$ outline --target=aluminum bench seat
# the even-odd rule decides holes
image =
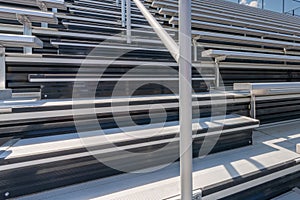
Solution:
[[[256,132],[254,139],[255,143],[254,146],[250,146],[206,156],[205,158],[194,159],[193,165],[194,189],[193,193],[198,195],[201,189],[203,195],[202,199],[212,199],[231,198],[244,199],[250,198],[257,199],[269,199],[290,190],[294,187],[291,183],[299,178],[299,156],[294,151],[295,139],[283,141],[283,138],[290,138],[289,136],[293,135],[293,129],[299,128],[299,121],[298,124],[294,123],[285,124],[270,128],[262,129]],[[179,163],[175,163],[165,168],[154,172],[142,174],[129,174],[119,175],[105,179],[99,179],[94,181],[78,184],[27,196],[20,198],[21,200],[40,199],[50,198],[48,200],[65,199],[80,196],[90,195],[100,200],[115,199],[144,199],[144,197],[154,199],[165,199],[174,200],[180,199],[179,189],[173,186],[180,185],[180,179],[178,171],[179,167]],[[281,130],[291,126],[283,135],[275,129]],[[260,190],[265,192],[257,192],[258,186]],[[167,189],[162,193],[162,188]],[[270,136],[273,132],[276,135]],[[86,187],[86,191],[81,189]],[[277,183],[280,179],[280,184]]]
[[[261,15],[248,17],[250,16],[249,12],[248,14],[238,15],[240,14],[233,11],[225,13],[223,13],[222,9],[219,13],[220,8],[215,9],[211,11],[210,11],[208,6],[207,5],[201,6],[194,5],[194,9],[192,9],[192,18],[194,19],[198,19],[201,21],[203,16],[217,17],[219,18],[236,20],[234,21],[238,22],[249,23],[249,26],[253,25],[253,27],[259,25],[261,25],[258,27],[262,28],[262,25],[268,27],[274,27],[274,30],[278,27],[284,28],[290,30],[296,30],[300,28],[297,24],[293,24],[289,22],[281,22],[280,20],[276,21],[274,19],[270,20],[266,19]],[[155,7],[161,8],[159,12],[161,14],[173,16],[177,17],[178,13],[178,6],[173,4],[169,4],[165,2],[155,2],[151,5]]]
[[[43,47],[43,43],[41,40],[34,36],[19,35],[7,34],[0,34],[0,46],[7,47],[22,47],[26,46],[36,48],[41,48]]]
[[[260,30],[265,31],[282,33],[284,34],[297,35],[299,32],[299,30],[288,30],[284,28],[267,26],[246,22],[237,21],[229,19],[225,19],[221,17],[213,17],[205,15],[199,15],[199,18],[197,19],[193,19],[192,22],[192,27],[197,28],[202,27],[200,26],[201,22],[209,22],[219,24],[233,25],[234,26],[251,28]],[[178,25],[179,19],[176,17],[172,17],[169,22],[171,24]]]
[[[250,35],[259,36],[267,38],[271,38],[282,39],[293,41],[300,41],[299,38],[299,36],[295,35],[285,34],[267,31],[259,30],[250,28],[234,26],[219,24],[209,22],[195,21],[194,22],[193,26],[197,27],[198,28],[207,29],[211,31],[219,31],[233,33],[235,34],[238,33]],[[176,23],[178,22],[177,20]]]
[[[77,98],[67,99],[60,99],[34,100],[30,101],[26,100],[22,101],[23,100],[13,100],[2,102],[1,101],[0,108],[10,107],[19,112],[18,109],[23,109],[24,112],[31,112],[31,109],[37,108],[42,111],[42,110],[46,111],[50,109],[55,110],[54,108],[57,107],[57,110],[61,110],[62,106],[65,109],[69,108],[73,105],[90,105],[91,103],[100,104],[102,103],[105,104],[109,103],[122,105],[127,103],[125,102],[132,102],[136,104],[145,102],[149,104],[162,101],[173,103],[178,100],[178,95],[170,94],[165,94],[163,95],[153,95],[141,96],[133,97],[135,96],[127,97],[113,97],[97,98],[91,99],[85,98],[75,99]],[[203,99],[198,103],[200,106],[200,103],[207,104],[206,100],[207,100],[211,97],[217,100],[221,100],[226,98],[228,101],[235,98],[237,102],[239,98],[248,98],[248,93],[243,92],[231,91],[223,91],[225,92],[217,91],[212,91],[209,93],[199,93],[193,94],[193,101],[196,101],[198,99]],[[244,100],[240,101],[244,103]]]
[[[38,1],[32,0],[9,0],[11,1],[4,0],[0,0],[0,2],[12,4],[26,5],[30,6],[34,6],[39,7],[44,6],[42,5],[43,3],[46,7],[47,8],[55,8],[63,10],[66,10],[65,1],[63,0],[36,0]]]
[[[273,64],[263,63],[265,64],[259,63],[251,63],[251,61],[247,62],[246,63],[246,59],[245,62],[223,62],[219,63],[219,68],[228,69],[244,70],[247,69],[263,69],[270,70],[274,69],[281,70],[298,70],[300,67],[300,65],[293,64],[293,65],[288,64],[284,65],[280,64]],[[212,62],[208,62],[211,63],[213,65],[214,63]]]
[[[12,7],[0,6],[0,18],[5,19],[17,19],[17,16],[26,16],[30,21],[31,22],[44,22],[52,24],[57,24],[58,22],[58,21],[54,13],[49,12],[45,12],[33,10],[25,9],[14,8]]]
[[[116,1],[107,2],[99,1],[83,0],[77,1],[79,0],[75,0],[73,5],[83,6],[84,7],[89,7],[98,8],[106,10],[121,10],[121,1],[120,1],[118,6],[116,6]],[[131,10],[131,11],[135,13],[139,13],[141,14],[140,10],[133,4],[132,3]],[[148,10],[152,13],[156,13],[154,11],[150,10]]]
[[[111,43],[105,42],[101,43],[84,41],[72,40],[61,40],[63,41],[56,40],[52,40],[50,41],[51,45],[52,45],[56,47],[63,46],[85,47],[89,48],[106,49],[107,51],[111,50],[112,51],[117,51],[124,52],[124,50],[133,51],[150,51],[159,53],[160,52],[169,52],[164,48],[157,45],[156,49],[155,46],[143,45],[139,44],[140,45],[123,45],[119,43]]]
[[[104,1],[90,0],[74,0],[74,3],[79,3],[91,5],[107,6],[112,6],[116,7],[116,2],[114,1],[106,1],[108,0]],[[120,1],[119,4],[121,3]]]
[[[210,49],[212,50],[207,50],[202,52],[202,56],[205,57],[219,58],[222,57],[222,61],[223,60],[227,58],[241,59],[252,60],[271,61],[290,62],[300,62],[300,57],[298,56],[281,55],[271,54],[254,53],[250,52],[227,51],[225,50],[216,50]]]
[[[112,4],[109,6],[104,5],[100,6],[92,4],[80,3],[76,3],[72,4],[67,4],[67,8],[68,7],[70,11],[90,11],[91,15],[92,14],[94,9],[98,14],[109,14],[109,11],[113,12],[112,13],[112,17],[117,17],[119,12],[119,16],[120,18],[121,11],[120,7],[116,7],[116,5]],[[133,13],[137,13],[139,11],[133,8],[132,9]]]
[[[87,152],[79,139],[72,136],[65,136],[60,138],[41,138],[25,140],[21,140],[11,147],[7,149],[7,154],[2,154],[3,158],[5,162],[0,165],[2,180],[14,180],[16,173],[19,179],[26,180],[26,185],[22,185],[22,189],[14,190],[20,185],[16,184],[12,185],[8,184],[0,189],[1,193],[9,188],[11,198],[21,195],[29,194],[48,189],[57,188],[63,186],[106,177],[121,173],[104,165],[100,164],[91,154],[98,155],[105,159],[109,159],[114,162],[119,166],[123,166],[132,171],[169,163],[176,160],[178,149],[178,130],[179,132],[178,122],[170,122],[165,125],[165,130],[156,136],[161,135],[161,140],[152,135],[161,124],[153,124],[152,127],[140,129],[132,128],[128,127],[128,134],[137,135],[143,134],[144,138],[134,140],[129,136],[123,133],[119,134],[117,129],[107,131],[107,136],[118,144],[119,148],[113,147],[96,135],[85,133],[93,140],[91,152]],[[203,137],[206,136],[214,138],[223,124],[224,129],[220,137],[220,141],[236,140],[241,142],[232,146],[228,143],[223,145],[216,145],[212,152],[216,152],[240,146],[249,145],[251,142],[252,129],[258,127],[258,121],[246,117],[235,115],[227,115],[224,120],[222,115],[211,118],[196,119],[193,124],[194,136],[194,157],[198,157],[199,146],[203,141]],[[129,151],[152,149],[156,149],[155,145],[162,145],[171,142],[159,155],[150,153],[147,157],[147,162],[144,154],[136,154],[133,156],[123,154],[120,148]],[[31,187],[32,184],[39,183],[39,187]],[[29,155],[25,153],[26,149],[30,151]],[[46,145],[46,148],[38,148]],[[42,172],[44,173],[36,173],[36,171]],[[59,177],[54,176],[58,173]],[[77,178],[72,177],[76,174]],[[209,128],[210,132],[206,133]],[[47,178],[51,175],[51,179]],[[169,138],[174,136],[176,138]]]
[[[52,99],[36,101],[19,101],[14,103],[14,101],[7,102],[1,107],[13,109],[13,113],[7,114],[2,114],[3,118],[0,119],[1,128],[0,131],[0,137],[9,136],[12,134],[16,136],[37,137],[48,135],[57,135],[69,133],[75,131],[73,119],[73,113],[82,113],[82,121],[86,124],[90,124],[89,114],[91,111],[89,108],[92,103],[97,108],[93,111],[99,116],[98,120],[104,125],[103,128],[114,127],[106,123],[113,122],[110,116],[112,109],[107,105],[116,105],[115,109],[115,115],[124,126],[129,117],[124,117],[122,111],[136,113],[135,120],[141,122],[149,116],[142,114],[151,110],[152,116],[154,121],[158,122],[165,119],[159,110],[156,110],[157,106],[162,107],[168,110],[168,116],[174,119],[178,119],[178,96],[174,95],[150,95],[146,96],[135,96],[128,98],[124,97],[102,98],[95,98],[95,100],[83,99]],[[257,102],[258,119],[262,120],[262,124],[279,122],[283,120],[291,120],[300,115],[300,108],[296,102],[300,102],[300,94],[287,94],[283,95],[279,95],[259,96],[256,98]],[[221,93],[216,91],[208,93],[200,93],[193,95],[193,107],[195,111],[199,107],[202,117],[210,115],[211,110],[208,105],[221,107],[227,104],[227,111],[241,114],[242,115],[249,115],[250,96],[248,92],[229,92]],[[24,122],[32,126],[23,126]],[[127,106],[128,102],[132,103],[132,106]],[[198,116],[197,112],[194,112],[196,118]],[[98,128],[90,126],[91,129]],[[209,100],[213,97],[213,101]],[[73,105],[77,105],[74,109]],[[273,110],[274,105],[276,109]]]
[[[265,53],[280,54],[278,55],[283,54],[283,52],[287,55],[293,55],[297,56],[300,55],[300,53],[296,48],[294,49],[291,47],[286,48],[283,46],[279,47],[278,44],[273,46],[271,44],[270,46],[266,45],[257,46],[253,45],[241,46],[242,42],[241,44],[237,43],[232,40],[225,44],[221,44],[211,41],[201,40],[197,40],[197,36],[195,34],[194,47],[198,47],[208,49],[222,50],[237,51],[254,52]],[[295,66],[292,66],[287,64],[287,68],[291,67],[295,69]],[[197,54],[199,57],[199,50],[197,50]],[[250,60],[248,65],[252,65]],[[242,64],[241,66],[240,64],[241,68],[243,68]],[[237,64],[235,67],[238,66]],[[278,68],[282,68],[282,65],[281,67]],[[246,59],[245,62],[247,62]],[[267,65],[268,64],[264,65],[267,66]]]
[[[192,19],[195,20],[204,21],[208,21],[216,23],[224,23],[233,25],[237,26],[248,27],[261,30],[272,31],[281,33],[292,34],[297,34],[297,31],[299,31],[300,27],[295,26],[295,24],[287,25],[286,24],[280,25],[274,22],[272,23],[264,23],[259,20],[254,21],[245,19],[246,16],[238,18],[239,17],[235,17],[234,13],[226,15],[217,14],[213,15],[214,12],[208,14],[204,7],[204,11],[200,11],[200,14],[193,14]],[[170,15],[172,11],[168,9],[162,9],[158,12],[161,14],[168,14]],[[171,22],[173,22],[179,18],[174,14],[173,21],[171,18]]]
[[[107,24],[113,26],[111,25],[116,25],[120,26],[120,23],[116,21],[108,20],[103,20],[95,18],[82,17],[74,15],[69,15],[58,13],[56,16],[61,19],[64,20],[74,20],[88,22],[92,22],[102,24]]]
[[[119,37],[114,37],[107,34],[105,35],[101,35],[94,33],[86,32],[88,33],[79,32],[75,30],[59,30],[54,28],[50,28],[44,29],[46,28],[33,27],[32,31],[33,35],[46,36],[51,36],[54,38],[58,37],[61,38],[75,38],[83,40],[85,39],[90,40],[106,40],[106,39],[119,41],[122,40],[126,41],[126,40]],[[22,33],[23,31],[23,27],[18,25],[17,25],[0,24],[0,31],[4,31],[12,33]],[[83,27],[88,26],[89,23],[87,23],[76,21],[72,22],[74,21],[67,22],[63,21],[62,24],[66,23],[66,25],[71,24],[75,24],[80,26],[82,24]],[[152,29],[150,27],[146,27],[146,29],[141,29],[133,30],[133,32],[136,31],[139,33],[143,33],[144,32],[148,34],[149,33],[150,34]],[[172,29],[168,29],[168,32],[172,33],[173,35],[176,31]],[[112,28],[112,29],[120,31],[124,29],[120,28]],[[152,45],[153,41],[153,40],[149,41]],[[98,22],[97,21],[93,22],[93,23]],[[102,26],[97,25],[97,26],[102,27]],[[144,41],[147,42],[147,40]],[[138,34],[141,35],[143,34]]]
[[[201,39],[212,40],[228,42],[234,42],[240,44],[244,44],[261,45],[273,47],[279,47],[287,49],[299,49],[300,47],[300,43],[289,42],[274,40],[249,37],[234,35],[225,34],[209,32],[199,31],[193,31],[194,39]]]
[[[34,27],[32,31],[33,36],[34,35],[41,36],[52,36],[54,40],[54,38],[78,39],[82,40],[101,41],[105,40],[109,41],[122,42],[126,42],[126,38],[123,38],[118,35],[113,36],[109,35],[101,35],[94,33],[89,33],[78,32],[74,30],[70,31],[62,31],[57,29],[51,28],[46,28],[48,29],[42,28]],[[3,30],[8,31],[12,33],[22,33],[23,29],[21,26],[15,25],[8,25],[0,24],[0,30]],[[136,38],[138,39],[133,39],[133,43],[134,42],[149,44],[155,44],[159,45],[163,44],[157,39],[156,41],[156,38],[150,39]],[[137,34],[140,35],[142,34]]]
[[[128,77],[126,76],[125,78],[119,77],[113,77],[105,78],[107,77],[100,78],[97,76],[89,75],[91,76],[82,77],[78,77],[75,75],[64,74],[58,75],[52,74],[37,74],[39,75],[30,74],[28,80],[33,83],[38,82],[77,82],[75,81],[82,82],[116,82],[120,81],[127,82],[134,82],[155,81],[163,82],[168,81],[179,81],[179,77],[165,76],[161,76],[151,77],[143,75],[137,76]],[[212,74],[211,76],[197,77],[193,77],[192,80],[195,81],[213,81],[216,79],[215,78]]]
[[[300,82],[280,82],[278,83],[235,83],[234,86],[234,90],[244,90],[249,91],[249,92],[251,96],[251,116],[255,118],[257,117],[257,111],[256,100],[257,96],[279,95],[287,94],[291,95],[300,93]],[[294,111],[297,109],[295,105],[293,107],[293,104],[298,104],[298,101],[291,101],[291,105],[292,111]],[[280,108],[283,104],[281,105],[277,103],[273,103],[274,106],[278,105],[278,107],[275,107],[275,110],[278,111],[282,108]],[[282,109],[287,113],[290,111],[287,106]],[[270,101],[270,107],[268,111],[272,113],[272,103]]]
[[[255,8],[244,6],[237,6],[231,2],[225,2],[221,0],[215,0],[213,1],[205,0],[200,2],[198,2],[203,4],[207,3],[211,6],[218,6],[219,8],[223,8],[230,9],[230,7],[235,6],[237,11],[244,13],[250,13],[253,15],[261,15],[267,18],[284,20],[285,21],[292,21],[297,23],[300,24],[295,17],[286,15],[284,15],[281,13],[276,12],[267,10],[260,10]]]
[[[257,16],[259,15],[263,17],[272,21],[273,20],[275,20],[281,22],[288,23],[292,22],[297,24],[299,25],[300,24],[298,20],[294,16],[290,16],[280,13],[267,10],[260,10],[255,8],[244,6],[236,6],[238,5],[231,3],[233,2],[225,2],[221,0],[216,0],[212,1],[206,0],[201,2],[203,2],[203,4],[207,4],[211,6],[209,7],[215,7],[229,10],[234,6],[237,12],[240,13],[247,14],[251,14],[251,16]]]
[[[120,26],[119,27],[117,22],[115,25],[110,25],[109,23],[99,24],[93,21],[77,21],[77,19],[71,19],[69,20],[62,20],[62,23],[65,27],[70,29],[70,31],[81,30],[86,28],[86,30],[85,30],[87,33],[92,32],[98,32],[103,35],[112,34],[112,32],[118,32],[119,34],[123,31],[124,32],[127,30]],[[132,34],[139,33],[144,33],[154,35],[155,33],[151,27],[146,25],[136,24],[132,24],[135,28],[132,30]],[[168,29],[167,32],[169,32],[171,36],[172,35],[178,31],[173,29]],[[73,28],[76,27],[75,29]]]
[[[74,15],[56,14],[57,17],[61,19],[70,20],[74,20],[86,22],[90,22],[102,24],[111,25],[116,25],[120,27],[122,27],[121,26],[120,22],[116,21],[107,20],[103,20],[95,18],[82,17]],[[151,28],[151,26],[150,25],[142,24],[132,23],[132,27],[139,28]]]
[[[75,64],[80,65],[83,63],[87,65],[88,66],[106,66],[109,64],[111,64],[111,60],[107,59],[93,59],[91,56],[89,59],[81,58],[68,58],[63,56],[57,57],[42,57],[42,55],[37,55],[34,57],[30,57],[20,54],[16,55],[14,54],[12,55],[8,55],[6,58],[6,62],[11,63],[19,63],[28,64],[32,63],[32,64],[36,63],[43,64],[49,63],[47,64],[71,64],[69,65]],[[170,62],[148,61],[123,60],[122,60],[117,60],[113,62],[114,65],[131,66],[147,65],[156,66],[161,66],[162,64],[165,66],[175,67],[179,65],[175,61]],[[193,63],[193,67],[202,67],[201,63]],[[206,66],[209,68],[214,68],[214,66],[210,65]]]
[[[178,120],[178,97],[176,94],[170,95],[151,95],[124,97],[121,96],[105,98],[96,97],[95,100],[87,99],[64,99],[32,101],[18,101],[14,103],[14,101],[6,102],[1,108],[12,108],[14,112],[7,114],[2,114],[0,121],[1,126],[0,131],[0,137],[10,136],[33,137],[37,137],[49,135],[59,135],[74,132],[76,131],[73,118],[75,113],[80,113],[81,117],[78,121],[86,124],[89,130],[98,130],[98,126],[94,127],[93,120],[90,116],[91,112],[90,105],[94,105],[97,107],[91,111],[97,113],[98,119],[104,129],[116,127],[114,120],[118,120],[122,126],[130,126],[126,112],[136,113],[133,115],[135,121],[144,124],[150,116],[144,113],[152,112],[152,122],[163,122],[167,120],[162,114],[162,110],[156,108],[162,108],[167,109],[168,116],[167,121],[171,121]],[[226,108],[228,112],[239,112],[237,113],[248,115],[247,111],[240,112],[240,109],[246,109],[249,102],[249,97],[244,94],[227,93],[223,94],[218,92],[213,94],[209,93],[204,94],[200,93],[193,96],[194,118],[200,117],[197,108],[199,107],[202,117],[211,115],[211,111],[210,104],[221,107],[228,103],[232,104]],[[114,106],[113,111],[110,105]],[[215,101],[210,101],[211,97]],[[128,105],[128,102],[132,103],[132,105]],[[114,110],[114,115],[111,114]],[[236,102],[238,105],[234,105]]]
[[[166,122],[165,125],[159,123],[155,123],[146,128],[141,126],[126,127],[111,129],[107,129],[103,130],[105,135],[101,134],[101,130],[89,133],[90,132],[85,133],[83,132],[79,133],[85,140],[84,135],[88,138],[90,137],[95,139],[91,144],[87,144],[86,147],[107,145],[111,143],[120,142],[127,142],[139,137],[144,139],[153,137],[152,133],[155,132],[163,126],[164,128],[157,136],[179,133],[179,128],[178,121],[173,121],[171,122]],[[17,143],[11,147],[12,154],[5,156],[5,159],[11,159],[37,155],[51,152],[68,150],[72,149],[81,148],[82,144],[81,140],[76,133],[62,135],[34,138],[22,139]],[[211,119],[207,118],[193,119],[193,126],[194,138],[197,138],[198,134],[205,134],[209,135],[218,134],[219,128],[223,127],[224,133],[234,129],[241,130],[253,129],[258,127],[259,121],[246,117],[232,114],[234,115],[220,116],[215,116]],[[140,134],[143,134],[142,138]]]
[[[290,28],[285,28],[283,27],[277,30],[277,32],[284,31],[281,33],[286,33],[281,35],[280,34],[273,32],[276,28],[278,28],[279,27],[277,21],[272,23],[268,26],[266,24],[258,25],[261,27],[257,27],[260,30],[250,29],[252,28],[256,28],[251,26],[251,23],[241,20],[236,20],[237,23],[241,23],[242,22],[246,24],[243,24],[243,28],[236,26],[231,26],[226,30],[224,24],[217,24],[221,21],[222,21],[226,20],[224,16],[222,18],[218,18],[218,20],[213,20],[215,19],[214,15],[209,21],[210,21],[210,23],[206,22],[203,22],[203,19],[198,21],[194,20],[193,21],[193,26],[197,27],[198,28],[204,28],[216,30],[233,32],[234,33],[238,32],[248,34],[252,34],[265,37],[272,37],[272,31],[273,33],[275,39],[279,38],[286,39],[283,35],[294,37],[292,34],[294,33],[296,36],[298,31],[294,32],[291,30],[295,28],[295,24],[290,24]],[[172,17],[174,18],[170,20],[170,23],[174,24],[178,24],[178,20],[177,17]],[[236,15],[235,14],[229,15],[228,16],[228,22],[233,20],[232,17]],[[204,15],[201,11],[200,14],[204,17],[210,17],[204,13]],[[255,25],[260,24],[257,22],[255,22],[254,26]],[[266,34],[264,36],[263,30],[265,30]],[[269,27],[266,32],[265,27]],[[164,8],[160,11],[163,12]],[[210,24],[212,26],[206,26]],[[166,14],[171,14],[169,13],[163,13]],[[216,23],[211,23],[213,22],[218,22]],[[259,21],[263,21],[265,20],[261,20]],[[270,34],[267,33],[269,31]],[[173,11],[177,12],[176,10]],[[194,11],[197,12],[197,10]],[[246,17],[243,18],[246,19]]]
[[[106,25],[100,25],[93,23],[85,23],[73,21],[62,21],[62,23],[65,27],[71,29],[75,29],[72,27],[77,27],[81,29],[83,28],[87,28],[89,30],[93,31],[98,30],[96,31],[105,34],[107,34],[107,32],[112,33],[110,32],[115,32],[119,34],[122,32],[125,32],[126,30],[125,28],[108,26]],[[157,37],[152,29],[142,28],[144,29],[133,29],[132,31],[132,35],[135,36],[148,36]],[[175,36],[176,30],[170,29],[172,30],[168,30],[168,31],[171,36]]]
[[[88,13],[93,14],[97,13],[100,14],[106,14],[111,16],[111,17],[115,16],[120,18],[120,11],[115,11],[107,9],[106,9],[103,7],[102,6],[98,8],[88,7],[86,7],[78,5],[68,5],[68,9],[69,7],[71,12],[73,9],[74,11],[78,10],[85,11]],[[135,18],[139,18],[141,16],[139,12],[132,11],[132,17]],[[116,7],[114,6],[113,6],[114,8]]]
[[[92,100],[91,99],[83,98],[78,99],[74,98],[70,99],[61,99],[33,100],[29,101],[25,99],[24,101],[20,100],[14,100],[8,101],[0,104],[0,108],[4,108],[11,107],[15,112],[10,115],[6,115],[6,117],[0,119],[2,124],[7,123],[12,120],[21,120],[25,121],[39,119],[43,116],[51,118],[55,116],[59,117],[71,115],[72,110],[71,109],[73,105],[79,105],[78,109],[83,109],[88,108],[91,103],[96,104],[99,109],[96,110],[96,112],[101,113],[106,113],[112,111],[106,106],[111,104],[120,106],[120,111],[126,109],[121,106],[127,106],[127,102],[131,102],[135,104],[135,106],[131,106],[128,108],[132,111],[151,109],[155,109],[155,106],[149,108],[149,104],[160,104],[166,108],[174,108],[178,107],[178,95],[174,94],[165,94],[163,95],[147,95],[143,96],[121,97],[98,97]],[[214,104],[220,104],[224,103],[225,99],[229,102],[237,102],[242,103],[249,102],[248,93],[226,92],[222,93],[218,91],[208,93],[199,93],[193,95],[193,106],[201,105]],[[209,98],[213,98],[216,100],[210,103],[209,102]],[[139,104],[139,107],[134,107]],[[54,112],[47,112],[52,111]]]
[[[259,23],[264,23],[265,21],[272,22],[278,22],[280,26],[281,25],[285,25],[293,23],[300,25],[300,24],[295,17],[291,16],[284,15],[280,13],[270,11],[266,10],[261,10],[241,5],[233,4],[231,3],[233,2],[228,2],[220,0],[215,0],[211,1],[207,0],[202,0],[204,1],[194,1],[192,4],[192,10],[193,8],[195,13],[196,12],[202,8],[206,8],[206,12],[207,10],[218,12],[214,14],[218,15],[220,13],[234,14],[233,15],[232,17],[239,16],[250,16],[252,17],[247,20],[251,20],[255,19],[260,20],[262,21]],[[171,1],[165,0],[161,1],[153,0],[155,1],[150,1],[154,7],[175,9],[176,10],[178,2]],[[234,6],[234,12],[232,9]]]
[[[278,54],[293,55],[298,56],[300,52],[297,48],[298,43],[293,43],[289,41],[282,41],[274,39],[274,43],[272,43],[273,39],[263,39],[256,37],[248,37],[237,35],[224,34],[219,35],[217,32],[216,36],[220,38],[218,43],[218,40],[210,39],[210,35],[206,36],[206,32],[201,39],[201,33],[197,36],[198,31],[193,31],[193,42],[194,52],[197,52],[196,56],[200,56],[200,52],[198,47],[206,49],[224,50],[233,51],[241,51],[250,52],[267,53]],[[288,44],[296,44],[295,47],[289,46],[285,46]],[[244,37],[245,41],[238,41]],[[287,64],[286,68],[290,67],[294,67]],[[250,61],[248,65],[253,65]],[[226,38],[228,38],[228,41],[224,41]],[[250,39],[248,43],[244,42]],[[241,68],[244,67],[240,64]],[[215,33],[212,32],[213,36]],[[205,39],[207,36],[208,40]],[[257,41],[257,44],[254,42]],[[278,66],[281,68],[283,67]],[[236,68],[237,64],[235,67]]]
[[[278,83],[235,83],[234,86],[234,90],[246,90],[256,95],[263,95],[282,94],[287,94],[300,93],[300,82],[280,82]]]
[[[117,20],[121,20],[121,17],[117,15],[110,14],[106,14],[90,11],[75,9],[69,9],[70,13],[74,14],[75,15],[79,14],[82,15],[88,15],[97,17],[97,19],[101,19],[103,20],[108,19]],[[132,22],[134,22],[134,24],[147,24],[143,18],[142,20],[140,15],[133,15],[132,18]]]
[[[111,3],[99,1],[98,2],[96,1],[85,1],[81,0],[79,1],[75,0],[73,5],[72,3],[72,5],[68,4],[68,6],[76,5],[78,6],[95,7],[103,8],[105,10],[120,10],[121,8],[116,6],[115,2],[109,2]],[[132,7],[132,11],[136,11],[139,12],[139,10],[134,7]]]

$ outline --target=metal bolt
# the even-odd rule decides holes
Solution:
[[[5,197],[7,197],[11,194],[9,192],[5,192],[4,196],[5,194]]]

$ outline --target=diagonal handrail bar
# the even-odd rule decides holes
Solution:
[[[154,30],[163,43],[177,63],[179,62],[179,47],[175,41],[173,39],[164,29],[157,21],[143,4],[140,0],[133,0],[143,15]]]

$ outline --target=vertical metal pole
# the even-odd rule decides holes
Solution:
[[[282,13],[285,13],[285,0],[282,0]]]
[[[23,34],[26,35],[32,35],[32,31],[31,24],[32,23],[24,21],[23,26]],[[32,54],[32,47],[24,47],[24,54]]]
[[[124,18],[126,18],[125,13],[126,11],[125,0],[121,0],[121,19],[122,27],[125,27],[126,23],[126,19]]]
[[[194,55],[194,60],[195,62],[198,61],[198,52],[197,41],[195,40],[193,40],[193,45],[194,49],[193,47]]]
[[[215,87],[218,88],[220,87],[220,74],[219,63],[216,62],[215,71]]]
[[[192,67],[191,63],[192,57],[191,30],[191,0],[179,0],[179,50],[180,54],[179,63],[179,91],[180,123],[180,168],[181,190],[181,200],[192,200],[193,181],[192,178],[192,87],[191,80],[192,76],[191,71]]]
[[[251,96],[250,111],[250,116],[255,119],[256,119],[256,98],[255,94],[253,94],[252,88],[251,90],[250,94],[251,92]]]
[[[6,88],[6,73],[5,58],[5,49],[4,47],[0,47],[0,90],[2,90]]]
[[[127,14],[126,19],[126,28],[127,42],[128,44],[132,42],[131,39],[131,0],[126,0],[126,10]]]

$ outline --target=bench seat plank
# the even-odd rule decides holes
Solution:
[[[25,47],[41,48],[43,47],[43,43],[40,39],[35,36],[20,35],[8,34],[0,34],[0,45],[6,47],[22,47],[27,46]]]
[[[101,131],[88,132],[78,134],[82,136],[86,135],[93,138],[91,145],[104,146],[112,142],[124,142],[133,140],[133,138],[138,139],[145,139],[145,141],[153,136],[153,133],[157,133],[154,137],[163,135],[176,134],[179,132],[179,121],[173,121],[171,122],[153,124],[147,128],[140,126],[116,128],[104,130],[105,136],[100,134]],[[20,140],[15,146],[10,149],[14,153],[7,156],[6,159],[9,159],[26,156],[30,156],[51,152],[68,150],[78,148],[82,148],[82,143],[77,134],[69,134],[65,135],[49,136],[45,137]],[[218,131],[222,129],[222,134],[231,130],[234,129],[246,130],[258,127],[259,121],[248,117],[231,114],[233,115],[221,116],[217,116],[210,118],[193,119],[193,124],[194,138],[199,137],[199,134],[213,134],[214,131]]]
[[[33,10],[16,8],[4,6],[0,6],[0,18],[7,19],[17,19],[16,15],[25,16],[31,21],[29,22],[45,22],[53,24],[57,24],[58,23],[58,19],[56,17],[54,13],[49,12],[45,12]]]
[[[267,95],[286,94],[299,94],[300,92],[300,82],[279,82],[277,83],[235,83],[234,86],[234,90],[247,90],[251,92],[252,94],[257,95]]]
[[[235,51],[217,50],[212,49],[204,51],[202,53],[203,58],[204,57],[214,57],[212,58],[222,57],[240,59],[256,60],[260,60],[267,61],[265,60],[272,61],[279,61],[286,62],[284,61],[291,62],[300,62],[300,56],[279,55],[275,54],[264,54],[260,53],[244,52]]]
[[[4,0],[0,0],[0,2],[7,3],[23,5],[34,6],[39,6],[38,2],[43,3],[45,4],[47,8],[57,8],[62,10],[66,10],[65,1],[63,0],[8,0],[10,1]]]

